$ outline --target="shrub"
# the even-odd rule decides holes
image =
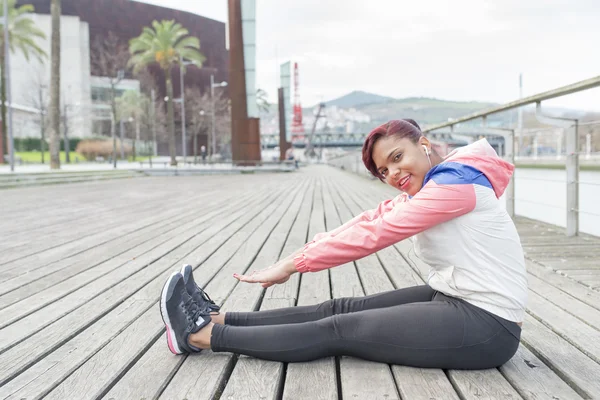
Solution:
[[[100,157],[107,159],[112,157],[113,147],[112,140],[89,139],[80,141],[76,148],[76,152],[84,156],[89,161],[93,161]],[[125,156],[128,157],[132,152],[132,147],[125,145],[124,148]],[[121,145],[120,141],[117,141],[117,157],[120,157],[121,151]]]

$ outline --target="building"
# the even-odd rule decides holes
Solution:
[[[118,37],[119,45],[128,46],[129,40],[140,35],[144,26],[150,26],[154,20],[174,20],[183,25],[191,35],[200,38],[202,52],[207,58],[202,68],[188,67],[185,77],[185,87],[196,86],[209,91],[210,76],[214,75],[215,81],[228,81],[228,52],[226,46],[226,24],[191,13],[129,0],[62,0],[61,35],[61,90],[71,137],[83,137],[107,133],[104,126],[91,121],[106,119],[106,108],[108,77],[104,76],[90,60],[96,38],[106,38],[110,31]],[[14,126],[15,137],[40,136],[40,108],[47,104],[50,75],[50,59],[43,64],[33,60],[27,62],[21,54],[15,53],[11,59]],[[50,0],[18,0],[17,5],[33,4],[36,14],[32,16],[38,27],[44,31],[48,39],[39,45],[50,55],[51,24],[50,19]],[[140,84],[128,71],[124,80],[120,81],[117,91],[140,90]],[[158,90],[157,98],[162,99],[165,95],[164,74],[157,68],[153,68],[152,73]],[[174,87],[174,96],[180,97],[179,69],[175,68],[172,72]],[[181,140],[176,140],[180,148]]]

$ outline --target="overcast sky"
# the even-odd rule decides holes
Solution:
[[[353,90],[362,90],[398,98],[417,96],[433,97],[451,100],[470,100],[508,102],[519,97],[518,76],[523,73],[523,93],[527,96],[600,75],[600,0],[422,0],[416,1],[386,0],[257,0],[257,86],[267,91],[271,100],[275,99],[280,63],[289,60],[299,62],[301,102],[304,106],[343,95]],[[227,0],[143,0],[149,3],[185,10],[225,22],[227,18]],[[600,89],[595,89],[554,100],[547,104],[600,111]]]

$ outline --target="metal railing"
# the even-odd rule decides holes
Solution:
[[[511,216],[515,216],[515,201],[525,203],[530,202],[556,209],[561,209],[566,212],[566,236],[575,236],[579,234],[580,214],[600,217],[600,213],[588,210],[584,211],[580,210],[580,185],[600,186],[600,182],[581,182],[579,178],[580,172],[580,155],[582,151],[580,144],[580,127],[594,125],[599,123],[595,121],[582,123],[576,118],[553,117],[542,113],[541,102],[548,100],[597,87],[600,87],[600,76],[599,76],[511,102],[479,112],[471,114],[439,124],[425,127],[422,132],[429,133],[440,133],[440,129],[449,128],[451,134],[469,134],[469,129],[461,126],[465,122],[481,119],[481,127],[470,129],[481,134],[493,134],[502,136],[505,141],[503,157],[514,165],[518,159],[520,164],[526,161],[538,163],[540,131],[534,133],[530,131],[518,130],[511,128],[488,128],[487,123],[487,117],[491,115],[532,104],[536,104],[536,118],[542,123],[557,127],[552,132],[559,132],[561,136],[557,141],[557,160],[565,167],[566,176],[563,182],[566,186],[566,207],[551,204],[547,204],[534,200],[515,197],[515,176],[511,181],[506,193],[507,210]],[[356,153],[330,160],[328,164],[356,173],[369,176],[368,171],[364,168],[360,154]],[[533,137],[535,153],[530,159],[515,154],[515,131],[521,134]],[[591,147],[591,135],[586,137],[586,159],[594,162],[595,155]],[[563,137],[565,142],[565,151],[563,156],[562,148]],[[523,154],[523,149],[519,149],[519,153]]]

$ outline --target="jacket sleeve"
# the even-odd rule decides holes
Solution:
[[[364,257],[430,228],[465,214],[473,210],[476,202],[475,192],[473,184],[446,184],[438,185],[431,179],[413,198],[405,202],[396,202],[392,208],[383,207],[379,215],[373,219],[358,220],[352,225],[334,235],[323,237],[306,245],[303,251],[295,256],[294,261],[296,268],[299,272],[314,272],[344,264]]]
[[[382,202],[374,209],[365,211],[345,223],[332,231],[319,233],[315,235],[311,243],[327,237],[333,237],[360,222],[371,221],[378,217],[382,214],[392,209],[396,204],[407,201],[407,194],[401,194],[392,199],[389,199]]]

